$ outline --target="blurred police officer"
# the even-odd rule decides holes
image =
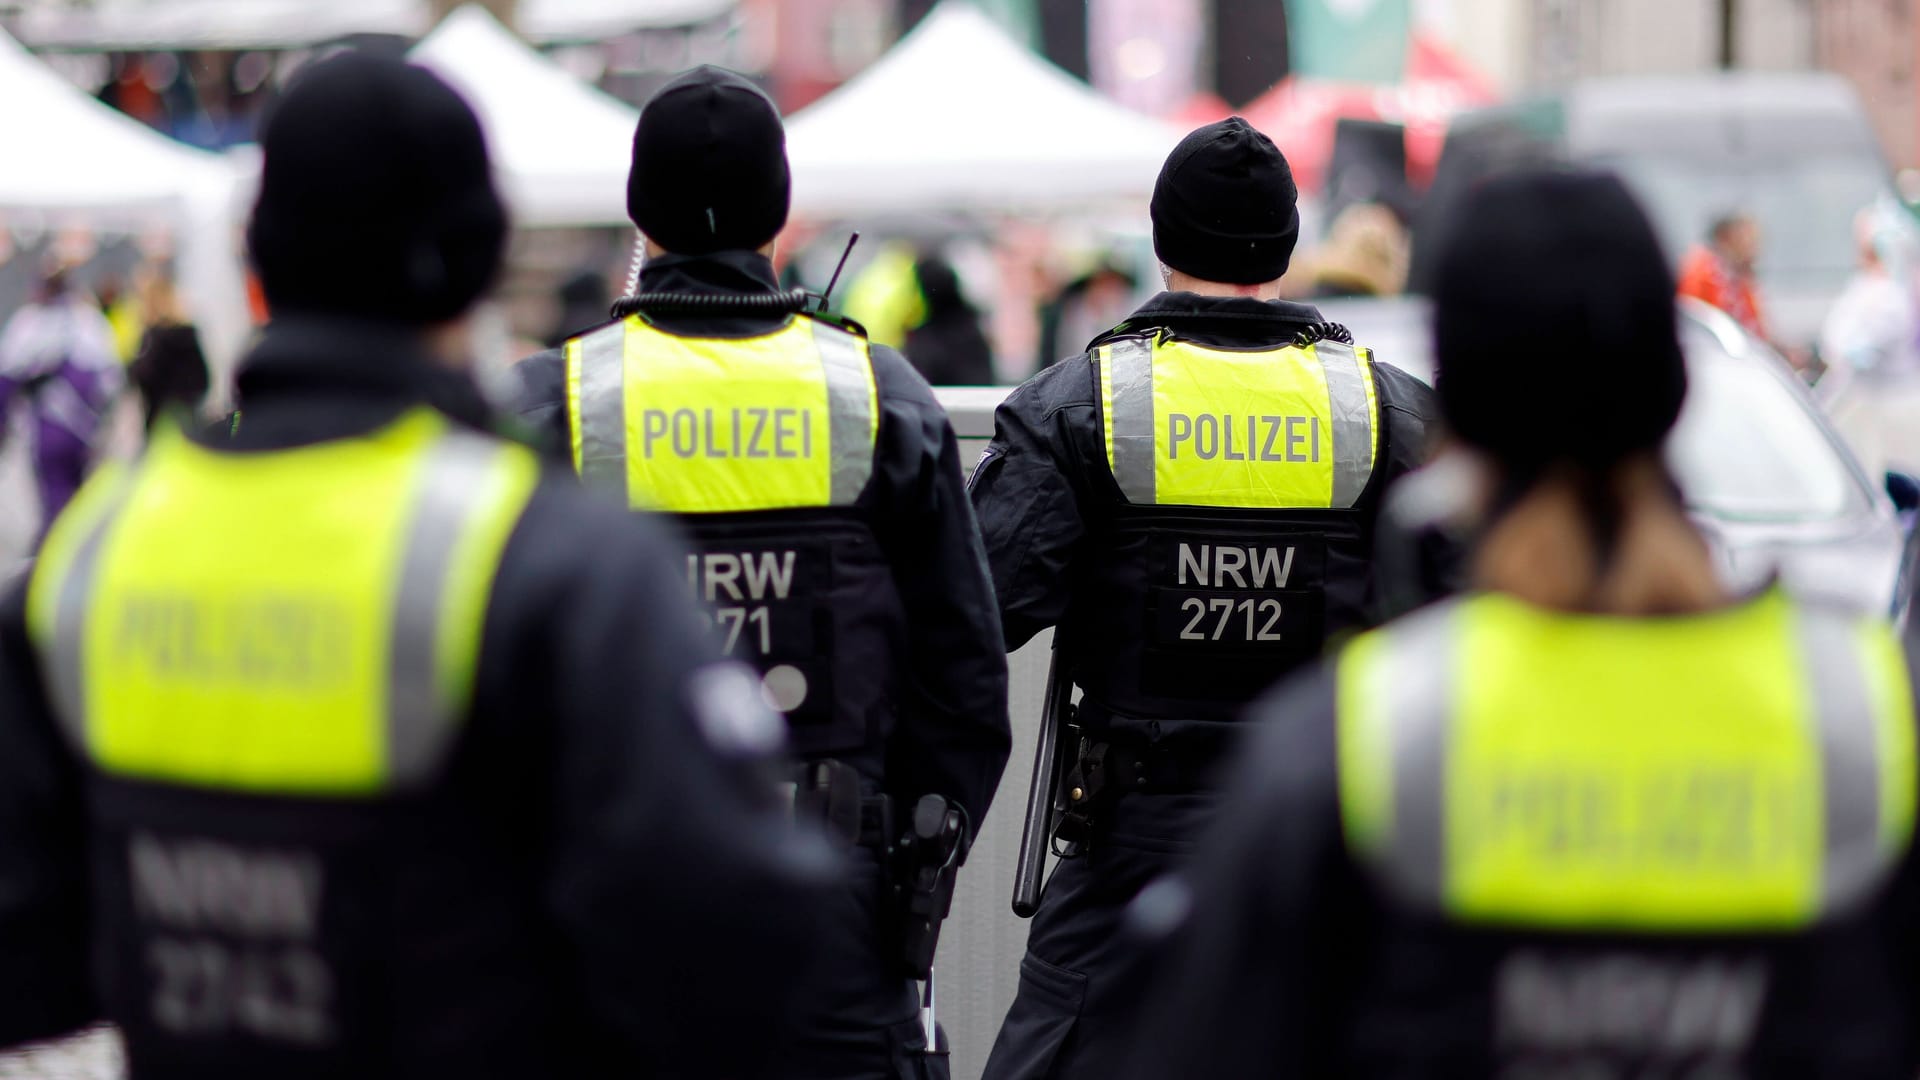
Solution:
[[[1481,486],[1472,591],[1361,637],[1323,669],[1301,676],[1262,708],[1269,719],[1184,889],[1160,885],[1140,899],[1141,922],[1165,935],[1164,958],[1127,1076],[1913,1076],[1916,1066],[1914,817],[1914,702],[1908,667],[1889,626],[1787,598],[1778,588],[1727,598],[1660,453],[1686,390],[1668,269],[1653,230],[1616,179],[1537,174],[1493,181],[1466,199],[1437,277],[1435,329],[1441,401]]]
[[[932,794],[951,800],[966,828],[982,821],[1009,751],[1005,661],[993,596],[950,425],[926,383],[893,350],[869,345],[857,327],[808,314],[805,293],[779,291],[769,255],[789,212],[789,175],[782,122],[773,104],[752,84],[729,72],[703,66],[670,82],[645,106],[636,133],[627,204],[648,248],[637,294],[616,306],[623,318],[522,364],[525,414],[564,443],[587,484],[632,505],[675,513],[694,541],[688,584],[710,608],[725,649],[760,670],[765,698],[784,713],[803,761],[798,798],[805,811],[823,816],[852,849],[858,869],[820,932],[827,946],[830,985],[813,997],[801,1045],[783,1066],[784,1077],[917,1077],[924,1039],[912,989],[901,960],[902,932],[886,856],[917,800]]]
[[[1048,883],[1032,927],[1019,990],[986,1070],[990,1078],[1107,1076],[1121,1045],[1109,975],[1121,959],[1114,933],[1126,904],[1144,884],[1171,866],[1210,805],[1208,775],[1226,747],[1238,713],[1265,685],[1317,654],[1328,637],[1366,624],[1373,597],[1369,557],[1381,489],[1425,454],[1431,393],[1414,378],[1375,361],[1311,308],[1276,299],[1298,235],[1296,192],[1288,164],[1270,140],[1236,117],[1192,132],[1169,157],[1152,198],[1154,241],[1169,287],[1078,357],[1044,371],[1005,400],[971,489],[995,577],[1009,649],[1053,625],[1065,671],[1083,691],[1071,783],[1083,854],[1062,862]]]
[[[779,726],[755,701],[751,673],[712,658],[676,579],[679,561],[646,522],[584,496],[565,474],[544,475],[531,451],[496,439],[463,357],[467,311],[495,276],[507,227],[476,118],[450,89],[422,69],[350,53],[308,70],[270,119],[249,248],[276,317],[238,376],[249,408],[234,442],[203,446],[167,424],[130,470],[94,480],[56,527],[35,569],[6,594],[0,651],[0,1045],[58,1034],[100,1017],[121,1027],[134,1075],[152,1077],[537,1077],[608,1068],[625,1075],[756,1075],[777,1048],[836,867],[827,845],[788,826],[763,772]]]

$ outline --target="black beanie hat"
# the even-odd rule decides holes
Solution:
[[[484,293],[497,273],[508,224],[493,183],[485,141],[477,119],[465,101],[434,74],[396,59],[349,51],[301,71],[264,125],[261,185],[248,232],[250,252],[268,304],[274,311],[345,315],[398,323],[425,324],[456,318]]]
[[[1460,439],[1489,453],[1512,469],[1529,470],[1558,461],[1603,468],[1639,452],[1657,450],[1676,420],[1686,393],[1687,377],[1676,329],[1675,285],[1667,259],[1645,214],[1618,178],[1599,173],[1533,172],[1495,178],[1463,196],[1436,263],[1434,338],[1438,392],[1452,430]]]
[[[1264,284],[1285,274],[1298,237],[1297,189],[1287,161],[1272,141],[1238,116],[1192,131],[1172,152],[1159,176],[1151,204],[1155,251],[1162,264],[1205,281],[1236,284]]]
[[[782,121],[775,104],[750,81],[726,70],[706,64],[680,75],[658,91],[643,108],[635,133],[627,200],[630,219],[653,242],[672,254],[701,255],[719,251],[758,249],[775,238],[787,222],[790,200],[790,176]]]

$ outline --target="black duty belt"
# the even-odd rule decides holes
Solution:
[[[867,794],[858,771],[839,761],[829,759],[805,763],[797,768],[794,799],[796,816],[819,822],[835,837],[851,845],[869,847],[884,854],[894,843],[893,801],[887,794]]]
[[[1184,793],[1213,788],[1218,755],[1172,750],[1142,741],[1129,741],[1108,743],[1106,754],[1106,772],[1116,794],[1137,793]]]
[[[1225,744],[1225,739],[1189,738],[1168,742],[1158,742],[1119,733],[1086,735],[1079,750],[1079,774],[1085,779],[1089,797],[1096,801],[1100,796],[1108,800],[1129,793],[1183,793],[1211,789]]]
[[[1067,859],[1087,850],[1108,823],[1115,802],[1128,794],[1178,794],[1212,790],[1223,740],[1199,739],[1161,743],[1124,735],[1097,732],[1080,739],[1074,760],[1065,771],[1060,809],[1051,832],[1055,853]]]

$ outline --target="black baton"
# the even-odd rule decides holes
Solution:
[[[1062,670],[1059,630],[1055,629],[1055,642],[1049,669],[1039,735],[1034,760],[1012,898],[1012,909],[1019,918],[1032,918],[1039,904],[1055,811],[1056,789],[1059,779],[1058,760],[1059,746],[1065,735],[1071,704],[1072,683]]]

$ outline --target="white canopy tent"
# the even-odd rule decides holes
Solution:
[[[625,223],[625,191],[637,111],[579,80],[518,40],[485,10],[469,4],[453,12],[408,54],[412,60],[437,72],[465,96],[483,122],[494,164],[518,226],[581,226]]]
[[[718,18],[730,12],[737,6],[738,0],[520,0],[516,13],[516,26],[527,38],[537,41],[585,41],[596,40],[637,29],[691,25]]]
[[[238,353],[249,327],[237,231],[236,170],[220,157],[179,144],[83,93],[0,31],[0,145],[6,148],[6,166],[0,168],[0,219],[46,226],[89,224],[103,228],[173,227],[177,238],[179,287],[199,327],[208,358],[220,369]]]
[[[37,46],[93,49],[246,48],[301,47],[360,32],[412,36],[426,32],[433,16],[426,0],[97,0],[85,6],[50,3],[29,4],[19,15],[20,35]],[[518,26],[532,40],[590,41],[642,28],[684,26],[717,18],[733,10],[738,0],[520,0],[517,13]]]
[[[431,20],[425,0],[214,0],[99,0],[87,6],[41,4],[26,8],[18,25],[21,36],[38,47],[105,49],[182,48],[223,49],[304,46],[354,33],[419,34]]]
[[[825,216],[935,209],[1052,210],[1149,197],[1159,169],[1181,133],[1168,125],[1118,106],[1022,47],[974,5],[946,0],[884,57],[838,90],[794,115],[787,127],[796,213]]]

